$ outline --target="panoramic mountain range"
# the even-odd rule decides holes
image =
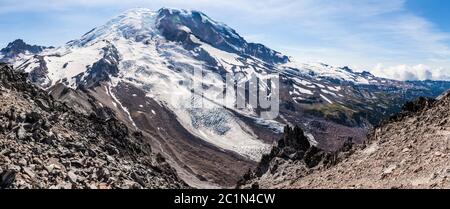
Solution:
[[[350,144],[361,144],[367,139],[367,135],[372,128],[393,114],[401,111],[403,104],[420,97],[435,98],[450,88],[450,81],[397,81],[377,77],[368,72],[356,72],[347,67],[335,67],[321,63],[297,63],[291,58],[261,44],[248,42],[234,30],[225,24],[213,20],[201,12],[164,8],[157,11],[142,9],[130,10],[91,30],[78,39],[56,48],[29,45],[20,40],[16,40],[0,51],[0,61],[10,64],[17,72],[26,73],[29,81],[47,93],[54,99],[65,104],[79,114],[101,118],[113,118],[123,124],[131,132],[139,132],[142,141],[152,149],[147,152],[159,153],[176,171],[180,178],[190,186],[203,188],[218,187],[234,187],[236,183],[248,170],[257,168],[262,156],[270,152],[288,125],[301,129],[308,144],[327,152],[335,152]],[[271,74],[279,75],[279,85],[266,85],[270,92],[277,90],[279,94],[279,116],[273,119],[266,119],[259,117],[261,110],[249,104],[242,107],[235,105],[240,97],[247,98],[252,96],[248,89],[253,77],[263,81]],[[213,94],[202,94],[209,108],[189,107],[195,96],[191,92],[192,86],[186,84],[194,80],[193,69],[202,69],[202,82],[200,88],[213,92],[223,86],[227,75],[239,75],[241,79],[237,81],[236,86],[242,85],[247,89],[243,95],[237,95],[231,106],[223,106]]]

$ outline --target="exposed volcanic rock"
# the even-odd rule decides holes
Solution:
[[[383,123],[387,123],[395,121],[400,121],[406,117],[413,115],[433,106],[433,105],[436,101],[436,99],[421,97],[420,96],[417,100],[408,102],[404,105],[401,112],[390,117],[389,120],[383,121]]]
[[[191,46],[192,49],[195,44],[189,37],[190,33],[194,34],[198,38],[206,43],[208,43],[217,48],[227,52],[234,53],[246,56],[253,56],[270,63],[285,63],[289,61],[289,58],[261,44],[249,43],[234,30],[222,23],[217,22],[211,19],[206,15],[201,12],[197,11],[176,10],[167,8],[163,8],[158,11],[158,28],[168,40],[183,42],[186,46]]]
[[[10,43],[4,48],[0,50],[0,55],[4,55],[1,57],[0,61],[6,61],[9,59],[13,59],[20,55],[21,54],[37,54],[48,48],[54,48],[52,47],[47,47],[34,45],[30,45],[26,43],[21,39],[18,39]]]
[[[119,72],[118,66],[120,58],[116,48],[112,44],[108,44],[106,47],[102,48],[103,52],[103,56],[98,62],[93,63],[92,67],[89,67],[85,73],[82,73],[76,76],[76,82],[82,84],[81,87],[85,88],[89,88],[94,86],[99,85],[100,82],[109,81],[111,76],[117,76]]]
[[[38,89],[26,81],[27,74],[15,72],[9,67],[2,64],[0,69],[0,188],[97,188],[101,189],[116,188],[187,188],[186,184],[181,180],[160,154],[153,153],[151,147],[143,139],[142,132],[132,132],[112,115],[108,118],[100,118],[94,114],[87,116],[76,112],[67,106],[50,98],[46,92]]]
[[[283,182],[287,176],[292,176],[293,174],[297,178],[307,175],[314,169],[317,167],[329,167],[337,163],[351,153],[352,147],[353,145],[351,141],[347,141],[339,151],[335,152],[327,152],[311,144],[308,138],[304,133],[302,129],[297,126],[293,128],[286,125],[282,139],[278,141],[277,146],[274,146],[269,154],[263,156],[255,171],[249,170],[238,183],[237,188],[258,188],[261,183],[264,187],[268,184]]]
[[[276,173],[264,174],[260,179],[247,175],[244,188],[253,185],[265,188],[450,188],[450,93],[446,93],[437,100],[432,99],[420,98],[416,101],[407,103],[403,108],[403,112],[392,117],[373,130],[369,136],[368,141],[364,144],[353,148],[348,156],[341,158],[330,166],[323,164],[312,169],[307,169],[301,164],[294,161]],[[294,172],[299,170],[302,172]]]

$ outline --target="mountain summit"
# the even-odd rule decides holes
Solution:
[[[216,48],[231,53],[236,53],[240,55],[251,56],[258,58],[270,63],[285,63],[289,61],[289,58],[276,51],[272,50],[261,44],[249,43],[234,30],[226,25],[213,20],[206,15],[198,11],[190,11],[177,9],[163,8],[155,12],[148,9],[141,8],[129,10],[120,16],[113,19],[104,25],[94,29],[86,34],[79,40],[70,43],[77,45],[84,45],[96,40],[101,39],[117,38],[119,37],[128,39],[139,42],[145,42],[157,36],[162,36],[170,41],[174,41],[181,42],[187,46],[194,48],[197,44],[188,37],[192,34],[201,41],[207,43]]]

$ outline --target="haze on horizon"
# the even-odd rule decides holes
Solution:
[[[443,80],[450,80],[450,15],[447,11],[450,7],[450,1],[428,0],[344,0],[340,1],[326,0],[249,0],[242,1],[196,0],[185,1],[173,0],[131,0],[127,1],[111,0],[0,0],[0,25],[3,29],[0,33],[0,49],[19,37],[32,44],[59,46],[70,40],[76,39],[86,32],[131,8],[142,7],[157,10],[162,7],[172,7],[202,11],[213,19],[227,24],[249,41],[260,43],[303,62],[321,62],[338,66],[349,66],[357,70],[368,70],[378,76],[402,80],[422,80],[426,79]]]

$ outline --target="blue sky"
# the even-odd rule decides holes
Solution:
[[[398,79],[450,79],[450,1],[434,0],[261,0],[127,0],[0,0],[0,46],[4,46],[9,42],[17,38],[21,38],[32,44],[59,46],[70,40],[75,39],[91,29],[130,8],[143,7],[155,9],[162,7],[171,7],[200,10],[211,17],[232,27],[248,40],[262,43],[300,61],[322,62],[339,66],[347,65],[359,70],[368,70],[379,76]]]

